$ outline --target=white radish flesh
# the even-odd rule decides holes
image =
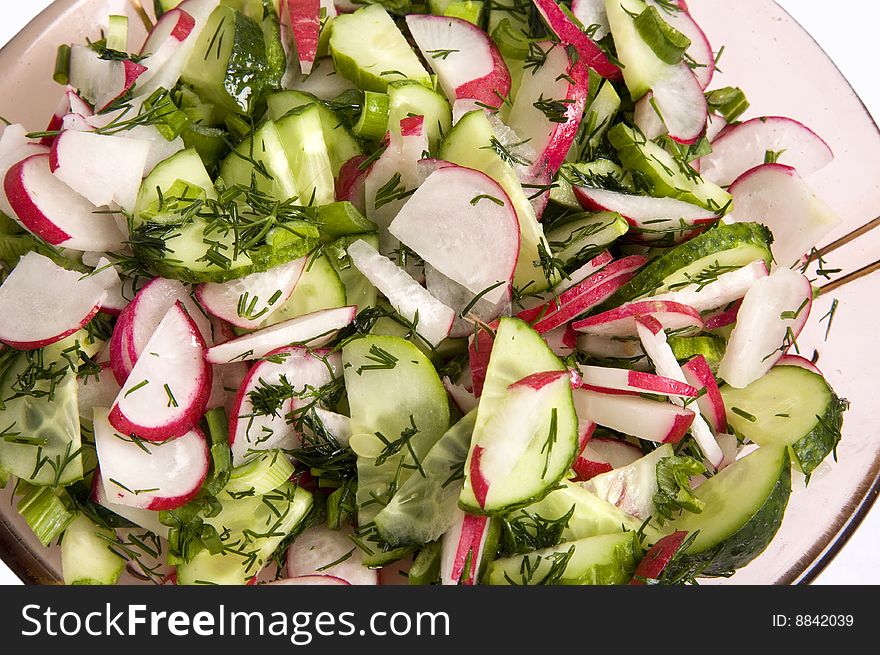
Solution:
[[[583,389],[574,389],[573,396],[578,416],[583,416],[602,426],[636,437],[660,443],[677,443],[687,432],[694,419],[694,412],[667,402],[659,402],[634,396],[605,394]]]
[[[323,524],[305,530],[287,550],[287,573],[292,578],[309,575],[325,574],[339,578],[352,585],[378,585],[378,572],[363,565],[363,551],[348,537],[354,532],[349,528],[332,530]],[[340,563],[327,567],[341,559]]]

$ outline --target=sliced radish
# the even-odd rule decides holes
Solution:
[[[378,572],[363,565],[363,551],[351,540],[352,530],[348,527],[338,530],[332,530],[325,525],[320,525],[304,530],[287,550],[287,574],[292,578],[325,574],[341,579],[352,585],[378,585]]]
[[[296,45],[296,50],[301,71],[305,76],[310,73],[317,55],[318,44],[321,27],[321,0],[283,0],[286,8],[285,17],[290,21],[290,25]]]
[[[449,334],[450,338],[458,338],[467,337],[474,332],[474,322],[490,323],[502,315],[509,313],[510,305],[510,293],[505,293],[496,304],[491,302],[482,297],[473,302],[477,295],[458,283],[445,276],[429,264],[425,265],[425,284],[427,291],[439,301],[454,310],[456,315],[455,320]],[[459,316],[464,309],[468,309],[466,317]]]
[[[279,348],[296,344],[306,345],[311,348],[318,348],[332,339],[336,333],[354,320],[357,310],[354,305],[345,307],[321,310],[285,321],[212,347],[206,352],[206,360],[214,364],[221,364],[260,359]]]
[[[107,290],[107,295],[101,304],[100,311],[117,317],[128,304],[123,292],[124,285],[115,267],[108,259],[102,257],[96,262],[95,270],[91,275],[94,281]]]
[[[318,406],[314,407],[315,416],[320,422],[326,432],[333,436],[337,443],[344,447],[348,447],[353,431],[352,422],[350,417],[330,411]]]
[[[554,353],[561,358],[571,355],[577,348],[577,343],[578,333],[572,328],[570,323],[541,334],[545,341]]]
[[[483,328],[477,329],[474,335],[469,339],[469,366],[471,370],[473,392],[477,399],[481,395],[494,341],[494,332],[500,322],[496,320]]]
[[[330,575],[306,575],[280,579],[265,584],[270,585],[283,585],[312,586],[316,585],[323,586],[350,586],[352,584],[341,578]]]
[[[765,262],[760,260],[740,268],[720,275],[711,283],[703,285],[695,283],[652,297],[653,300],[674,302],[689,306],[701,313],[710,310],[726,306],[742,298],[752,285],[769,274]],[[708,318],[705,323],[709,329]]]
[[[554,289],[557,293],[561,293],[575,286],[613,261],[614,257],[607,249],[571,273],[557,285]]]
[[[362,167],[367,160],[366,155],[356,155],[344,163],[340,169],[335,182],[335,196],[338,201],[350,201],[360,212],[365,213],[365,191],[364,182],[368,171]]]
[[[765,374],[792,346],[796,346],[796,339],[805,324],[811,309],[813,295],[810,281],[801,274],[786,268],[779,268],[773,274],[756,282],[746,295],[738,314],[737,322],[729,339],[727,349],[718,369],[718,375],[734,388],[744,388]]]
[[[696,398],[699,390],[690,384],[686,384],[674,379],[652,374],[624,369],[609,368],[596,366],[580,365],[578,369],[584,385],[591,387],[596,387],[603,391],[610,390],[626,391],[638,394],[645,393],[686,398]]]
[[[709,113],[707,122],[707,126],[705,136],[708,141],[713,142],[724,133],[729,126],[724,117],[716,113]],[[701,171],[701,160],[699,159],[691,163],[695,170]]]
[[[819,170],[831,162],[834,156],[828,144],[810,129],[798,121],[786,117],[771,116],[751,119],[742,123],[732,126],[712,142],[712,152],[700,159],[701,175],[721,185],[729,185],[745,172],[764,163],[768,152],[776,153],[782,162],[796,169],[800,175],[807,176]]]
[[[649,549],[636,568],[630,585],[646,585],[650,581],[659,579],[661,575],[681,547],[688,535],[686,531],[677,531],[660,539]]]
[[[300,446],[300,438],[288,417],[300,404],[300,399],[293,397],[281,401],[277,407],[254,405],[254,400],[260,397],[261,391],[281,384],[293,394],[303,394],[308,389],[319,389],[333,381],[341,373],[341,358],[339,354],[320,350],[313,351],[299,347],[275,349],[269,358],[254,365],[241,383],[229,414],[229,438],[234,464],[238,465],[248,460],[255,452],[278,448],[292,449]]]
[[[604,0],[572,0],[571,7],[572,13],[582,25],[593,30],[593,38],[600,40],[610,32],[610,28],[609,24]]]
[[[692,411],[667,402],[660,402],[627,395],[611,395],[583,389],[574,389],[573,394],[578,416],[584,416],[598,424],[625,434],[660,443],[677,443],[687,432],[695,417]]]
[[[206,347],[198,328],[178,301],[168,312],[159,324],[125,382],[111,409],[109,420],[116,429],[127,434],[133,434],[150,441],[161,441],[181,436],[191,430],[203,416],[211,388],[212,368],[204,359]]]
[[[658,76],[651,85],[654,103],[672,139],[683,144],[690,144],[695,142],[705,130],[707,115],[707,104],[702,85],[687,63],[667,67],[663,75]]]
[[[687,58],[695,76],[704,90],[708,87],[714,77],[716,56],[708,39],[703,31],[685,8],[677,10],[658,0],[646,0],[648,4],[657,7],[663,20],[690,39],[691,43],[686,52]]]
[[[478,401],[475,397],[472,392],[467,390],[464,386],[452,382],[448,377],[444,377],[442,381],[447,392],[461,413],[466,414],[477,407]]]
[[[202,283],[196,289],[196,296],[202,306],[211,314],[243,329],[255,329],[262,323],[276,310],[281,307],[293,291],[305,268],[307,256],[293,261],[225,283]]]
[[[76,192],[50,172],[50,154],[36,154],[14,165],[7,172],[4,183],[5,192],[9,203],[15,214],[26,228],[50,244],[78,250],[99,251],[121,251],[125,238],[112,215],[98,213],[98,208]]]
[[[59,179],[96,206],[108,205],[115,202],[129,213],[133,212],[150,149],[148,142],[130,138],[70,130],[64,132],[54,141],[51,152],[50,168]]]
[[[517,262],[520,245],[519,227],[515,210],[507,194],[499,184],[483,173],[472,169],[450,165],[432,172],[403,207],[389,227],[389,232],[445,276],[462,285],[474,295],[479,294],[489,303],[497,303],[507,295]]]
[[[595,476],[580,485],[602,499],[616,506],[629,514],[644,520],[648,519],[654,512],[653,499],[658,490],[657,473],[657,465],[661,459],[675,455],[671,445],[663,445],[629,464]]]
[[[807,359],[798,355],[783,355],[776,363],[777,366],[795,366],[809,371],[824,377],[821,371],[814,363]]]
[[[705,316],[704,321],[704,326],[706,330],[716,330],[726,326],[731,325],[736,322],[739,310],[742,303],[740,299],[722,308]]]
[[[181,136],[168,141],[155,125],[137,125],[116,135],[128,139],[135,139],[149,144],[149,150],[147,159],[144,169],[144,176],[148,175],[158,164],[185,148],[185,144]]]
[[[591,211],[607,211],[619,213],[633,227],[644,229],[653,229],[657,220],[666,219],[692,227],[710,224],[718,221],[719,217],[712,212],[701,207],[673,198],[657,198],[623,193],[601,189],[575,186],[572,190],[584,209]]]
[[[489,520],[487,516],[475,516],[456,509],[456,519],[453,527],[444,534],[441,541],[440,574],[442,585],[473,585],[477,583],[479,571],[489,531]]]
[[[657,373],[666,377],[683,382],[688,382],[687,376],[678,363],[674,354],[667,341],[665,332],[657,326],[650,326],[649,322],[641,318],[636,323],[639,338],[643,348],[653,364]],[[706,458],[716,470],[720,465],[723,459],[723,453],[711,429],[702,414],[704,405],[716,413],[717,409],[713,403],[704,404],[698,403],[699,412],[695,414],[690,430],[695,440]],[[672,402],[683,407],[685,402],[679,398],[673,398]],[[706,379],[706,384],[712,384],[713,380]]]
[[[313,65],[312,72],[307,76],[301,76],[294,70],[297,65],[288,65],[287,73],[282,84],[282,88],[293,88],[299,91],[313,95],[322,100],[329,102],[333,100],[343,93],[356,88],[348,79],[336,73],[332,58],[328,56],[317,59]],[[282,23],[282,33],[287,31],[286,26]],[[288,52],[288,60],[292,53]],[[287,43],[282,39],[283,44]]]
[[[159,511],[155,511],[112,502],[108,498],[104,489],[104,482],[99,468],[95,470],[93,477],[90,500],[96,504],[107,509],[117,515],[126,519],[135,525],[151,532],[165,539],[168,539],[169,528],[161,523],[159,519]],[[88,418],[92,421],[92,413]]]
[[[92,410],[96,407],[110,407],[121,389],[117,382],[110,367],[109,363],[101,363],[96,374],[82,375],[77,376],[77,399],[80,417],[92,420]]]
[[[638,318],[650,317],[657,321],[663,328],[675,331],[684,330],[700,330],[703,326],[702,320],[698,311],[691,307],[670,301],[645,300],[627,303],[611,310],[583,319],[573,324],[574,329],[582,332],[605,337],[625,337],[637,335],[636,323]]]
[[[667,128],[659,114],[657,108],[653,102],[653,93],[649,92],[635,103],[633,119],[635,125],[645,136],[649,140],[654,140],[668,132]]]
[[[578,52],[580,60],[603,77],[614,79],[620,78],[621,74],[620,68],[613,64],[601,48],[568,17],[554,0],[533,0],[534,4],[551,29],[564,45],[574,46]]]
[[[840,223],[841,219],[832,209],[812,192],[794,168],[778,164],[763,164],[743,173],[728,189],[733,197],[734,207],[728,219],[735,221],[756,221],[767,226],[774,235],[772,250],[775,262],[781,267],[788,267],[800,263],[802,257],[835,227]]]
[[[580,61],[572,61],[566,48],[554,45],[550,40],[535,45],[547,54],[541,65],[525,71],[508,119],[508,124],[538,155],[537,161],[533,161],[532,170],[545,170],[553,176],[565,160],[577,135],[588,97],[588,76]]]
[[[71,48],[69,70],[70,84],[74,87],[100,111],[132,89],[139,76],[147,70],[144,66],[128,59],[120,60],[101,59],[96,51],[88,46],[74,44]]]
[[[493,107],[500,107],[510,92],[511,80],[509,71],[497,47],[489,36],[475,25],[463,19],[443,16],[410,14],[406,18],[407,25],[425,60],[437,76],[446,96],[450,102],[460,99],[472,99]]]
[[[714,433],[727,432],[727,423],[725,407],[717,382],[710,368],[703,355],[698,355],[689,361],[681,367],[685,377],[691,385],[700,390],[701,394],[697,400],[697,404],[701,414],[707,421]]]
[[[9,169],[15,164],[35,154],[48,154],[48,148],[44,145],[31,141],[26,138],[27,131],[21,125],[15,124],[5,127],[0,138],[0,180],[4,180]],[[4,188],[0,184],[0,211],[12,218],[16,218],[16,214],[10,205]]]
[[[642,451],[633,444],[615,439],[601,438],[592,439],[584,446],[572,467],[576,474],[572,481],[586,481],[598,475],[630,464],[643,457]]]
[[[17,350],[33,350],[56,342],[72,334],[87,324],[97,312],[107,293],[105,289],[93,280],[77,272],[65,270],[46,257],[30,251],[22,257],[0,287],[0,341]]]
[[[124,384],[134,365],[135,359],[131,357],[132,350],[129,346],[131,338],[131,323],[132,315],[126,308],[121,311],[115,323],[109,344],[109,360],[114,377],[120,386]]]
[[[426,341],[435,346],[448,336],[455,318],[455,312],[432,296],[405,271],[386,258],[364,241],[360,240],[348,247],[348,253],[354,266],[364,275],[386,296],[393,307],[401,316],[414,323],[418,317],[417,331]]]
[[[183,506],[197,495],[208,473],[210,459],[206,437],[198,428],[194,428],[178,438],[161,444],[144,443],[124,434],[118,433],[109,421],[107,409],[95,408],[94,413],[95,442],[105,497],[111,503],[151,510],[169,510]]]
[[[627,367],[636,370],[647,370],[647,358],[637,339],[625,339],[605,337],[586,334],[581,334],[578,338],[578,349],[595,358],[601,360],[621,361],[625,362]]]

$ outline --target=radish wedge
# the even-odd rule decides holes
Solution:
[[[600,474],[581,484],[580,486],[629,514],[643,520],[649,519],[655,511],[653,499],[658,490],[657,466],[660,460],[673,456],[675,452],[671,444],[665,444],[642,456],[631,463]]]
[[[366,567],[362,562],[364,552],[349,539],[353,532],[351,528],[332,530],[325,525],[318,525],[302,532],[287,550],[287,574],[292,578],[324,574],[341,579],[352,585],[378,585],[378,571]]]
[[[300,446],[300,438],[288,416],[309,399],[301,400],[295,396],[311,389],[319,389],[332,382],[341,372],[340,354],[321,350],[310,350],[299,347],[279,349],[270,353],[266,360],[256,363],[249,371],[239,388],[229,413],[229,441],[232,451],[233,463],[238,466],[248,460],[255,453],[276,448],[291,449]],[[258,410],[254,404],[254,399],[260,396],[261,391],[280,385],[294,396],[279,401],[276,407],[262,404]]]
[[[91,420],[94,407],[110,407],[122,388],[115,379],[109,364],[105,362],[99,365],[99,369],[95,374],[81,375],[77,376],[77,384],[78,390],[77,399],[80,417]]]
[[[116,223],[112,215],[96,213],[99,209],[51,173],[49,154],[36,154],[14,165],[6,173],[4,187],[8,201],[16,216],[27,229],[50,244],[83,251],[114,251],[122,249],[125,238]]]
[[[656,321],[665,329],[678,331],[686,329],[701,330],[703,325],[699,312],[688,306],[668,301],[645,300],[627,303],[617,308],[584,319],[572,324],[575,330],[593,335],[609,337],[625,337],[637,335],[636,322],[639,318],[649,317]]]
[[[262,323],[290,297],[306,266],[307,258],[305,257],[225,283],[201,283],[196,289],[196,295],[201,305],[211,314],[237,327],[245,329],[255,329]]]
[[[481,563],[489,531],[489,519],[485,516],[475,516],[456,509],[456,522],[443,536],[441,542],[440,575],[441,585],[475,585],[478,581]]]
[[[578,53],[580,60],[603,77],[619,80],[622,70],[612,63],[602,49],[568,17],[554,0],[533,0],[535,6],[549,26],[563,44],[574,46]]]
[[[93,280],[77,272],[65,270],[44,256],[32,252],[25,254],[0,287],[0,341],[17,350],[33,350],[59,341],[83,327],[94,317],[107,294],[106,290]]]
[[[118,316],[121,312],[129,303],[124,294],[124,285],[114,265],[106,257],[100,257],[95,266],[95,270],[91,275],[94,281],[107,290],[107,295],[101,304],[100,311],[111,315]]]
[[[735,388],[744,388],[770,370],[789,348],[796,345],[796,340],[808,318],[812,303],[812,286],[805,276],[786,268],[779,268],[771,275],[755,283],[746,295],[740,308],[736,324],[731,334],[725,354],[719,366],[718,376]]]
[[[580,61],[570,61],[568,50],[546,41],[534,45],[547,55],[540,67],[527,70],[524,74],[507,122],[516,133],[519,141],[525,141],[537,155],[530,170],[534,174],[542,171],[554,176],[565,160],[577,135],[586,104],[588,93],[588,75]]]
[[[574,186],[573,190],[582,207],[589,211],[606,211],[620,213],[633,227],[649,227],[651,222],[661,219],[681,220],[691,225],[718,221],[718,216],[705,208],[673,198],[656,198],[586,187]]]
[[[119,434],[109,421],[107,410],[97,407],[94,411],[95,441],[105,499],[110,503],[151,510],[170,510],[184,505],[196,496],[207,476],[210,459],[206,437],[199,429],[195,428],[176,439],[160,444],[144,443],[126,434]]]
[[[680,143],[689,144],[696,142],[705,129],[707,118],[707,105],[702,85],[687,63],[683,63],[667,68],[664,74],[655,79],[651,87],[653,94],[653,102],[672,139]]]
[[[206,352],[206,360],[213,364],[225,364],[234,362],[261,359],[278,348],[299,344],[314,348],[318,348],[332,339],[338,331],[350,324],[355,318],[357,308],[353,306],[321,310],[282,322],[246,335],[212,347]]]
[[[596,366],[580,365],[578,369],[583,385],[607,392],[607,390],[624,391],[639,394],[644,393],[685,398],[696,398],[699,390],[693,386],[668,377],[624,369],[608,368]]]
[[[162,441],[183,435],[192,429],[202,417],[210,394],[212,379],[212,368],[204,359],[206,347],[198,328],[179,301],[168,312],[159,324],[125,382],[110,411],[109,420],[116,429],[126,434],[133,434],[150,441]]]
[[[660,301],[670,301],[689,306],[701,313],[710,310],[726,306],[742,298],[753,284],[768,275],[766,263],[761,259],[745,266],[720,275],[713,281],[707,284],[694,283],[681,287],[676,286],[676,290],[653,296],[651,300]],[[710,328],[708,317],[705,321],[706,329]]]
[[[730,187],[729,191],[733,197],[734,207],[728,219],[739,222],[756,221],[770,229],[774,237],[771,249],[776,263],[779,267],[789,267],[801,263],[801,258],[835,227],[840,223],[841,219],[834,211],[811,191],[793,167],[777,164],[765,164],[756,167],[741,175]]]
[[[727,432],[727,422],[725,406],[716,380],[704,356],[699,354],[681,367],[685,377],[690,384],[700,390],[701,394],[697,400],[697,404],[701,414],[706,420],[715,433]]]
[[[583,389],[574,389],[573,394],[576,409],[579,417],[586,417],[599,425],[639,438],[659,443],[676,443],[682,439],[692,424],[695,415],[692,411],[667,402],[661,402],[628,395],[611,395]]]
[[[366,212],[365,201],[365,180],[368,169],[361,168],[367,160],[366,155],[355,155],[344,163],[341,167],[335,181],[335,196],[338,201],[349,201],[362,213]]]
[[[70,85],[80,91],[85,99],[91,102],[98,111],[105,109],[116,100],[131,90],[140,75],[147,71],[146,67],[128,59],[120,60],[102,59],[96,51],[85,45],[73,45],[70,52],[69,69]]]
[[[406,203],[389,227],[389,232],[441,273],[490,303],[496,303],[507,296],[517,262],[520,244],[519,227],[515,211],[508,196],[500,185],[483,173],[472,169],[449,165],[432,172]]]
[[[35,154],[46,154],[50,150],[44,145],[27,140],[26,135],[27,131],[19,124],[5,126],[0,137],[0,181],[4,180],[9,169],[15,164]],[[4,186],[0,184],[0,210],[9,217],[16,218],[16,214],[8,202]]]
[[[414,324],[418,316],[417,333],[433,346],[436,346],[448,336],[455,318],[455,312],[432,296],[406,272],[377,251],[362,239],[348,247],[348,253],[354,266],[381,292],[387,297],[390,303],[401,316]]]
[[[318,44],[321,28],[321,0],[282,0],[286,7],[286,15],[289,19],[296,46],[296,50],[301,71],[304,76],[309,74],[317,57]]]
[[[468,21],[459,18],[444,16],[410,14],[406,18],[406,23],[425,60],[437,76],[447,98],[451,104],[459,99],[471,99],[492,107],[500,107],[511,90],[511,78],[506,64],[497,47],[485,32]]]
[[[576,475],[572,480],[576,482],[586,481],[597,475],[626,466],[643,457],[642,450],[630,443],[616,439],[598,438],[589,440],[585,445],[572,467]]]
[[[781,162],[796,169],[801,176],[808,176],[832,162],[834,155],[827,143],[805,125],[790,118],[772,116],[752,119],[730,127],[712,141],[712,152],[699,160],[701,173],[705,177],[720,185],[729,185],[745,172],[764,163],[768,152],[777,153]]]

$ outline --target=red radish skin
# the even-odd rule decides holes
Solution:
[[[572,468],[576,475],[572,481],[579,482],[586,481],[600,474],[629,465],[643,457],[642,451],[632,444],[615,439],[599,438],[591,440],[582,447],[581,451]]]
[[[742,304],[742,300],[737,300],[728,307],[713,313],[705,318],[704,324],[705,330],[714,330],[734,324],[736,321],[739,310]]]
[[[593,421],[599,425],[640,438],[661,443],[678,443],[687,432],[694,420],[695,414],[690,410],[668,402],[660,402],[635,396],[606,394],[580,388],[572,391],[578,416]]]
[[[700,390],[705,389],[705,393],[698,398],[697,403],[701,414],[709,421],[714,433],[727,432],[727,423],[725,407],[717,382],[704,356],[699,354],[682,366],[682,370],[689,383]]]
[[[448,580],[443,581],[448,584],[458,584],[468,586],[475,585],[489,521],[488,516],[477,516],[465,514],[462,522],[459,540],[450,571],[448,575]],[[464,571],[467,565],[469,570]],[[467,577],[461,577],[466,573]]]
[[[286,0],[287,13],[296,44],[300,67],[303,74],[309,75],[317,55],[318,44],[320,33],[320,0]]]
[[[599,46],[595,43],[570,20],[554,0],[533,0],[536,7],[552,30],[563,44],[574,46],[578,52],[581,60],[600,75],[610,79],[619,79],[621,75],[621,69],[611,62]]]
[[[470,482],[477,500],[481,507],[485,507],[485,505],[489,490],[489,484],[482,472],[481,467],[481,460],[485,449],[477,444],[474,448],[471,460],[470,473],[471,478]]]
[[[335,192],[337,201],[350,201],[360,212],[365,213],[365,194],[364,183],[368,169],[362,168],[367,159],[366,155],[357,155],[343,163],[335,182]]]
[[[688,398],[696,398],[699,390],[690,384],[684,384],[677,380],[659,375],[631,370],[582,365],[579,369],[584,385],[593,388],[597,388],[635,393],[647,393]]]
[[[775,364],[778,366],[793,366],[805,369],[818,375],[823,376],[822,372],[820,370],[814,363],[807,359],[798,355],[785,355]]]
[[[419,115],[417,116],[408,116],[400,120],[400,124],[401,136],[405,137],[410,136],[417,136],[422,134],[424,126],[424,116]]]
[[[647,552],[637,567],[630,585],[647,585],[646,581],[657,580],[681,547],[688,535],[686,531],[677,531],[658,540]]]
[[[637,336],[636,320],[650,318],[667,329],[679,330],[685,328],[698,330],[704,328],[700,313],[688,306],[670,301],[655,301],[647,300],[628,303],[617,308],[581,320],[573,324],[574,329],[581,332],[602,336],[621,337]],[[650,327],[656,334],[655,324]]]
[[[149,34],[140,52],[140,56],[145,56],[155,54],[168,37],[181,43],[188,38],[196,26],[195,19],[188,13],[178,7],[164,13]]]

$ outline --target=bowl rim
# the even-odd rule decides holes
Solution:
[[[774,584],[786,585],[795,584],[810,584],[821,574],[840,552],[865,519],[880,495],[880,453],[875,458],[869,474],[865,476],[848,503],[839,512],[835,521],[792,566],[778,576]],[[20,540],[9,524],[0,518],[0,559],[26,584],[52,584],[55,576]],[[72,9],[75,5],[88,0],[55,0],[33,18],[27,25],[0,48],[0,56],[9,47],[19,43],[33,41],[46,25],[59,19],[63,13]],[[858,101],[875,130],[880,134],[880,127],[863,101],[836,63],[808,30],[775,0],[767,0],[775,5],[805,34],[832,65],[834,69]],[[126,0],[134,10],[145,10],[140,0]]]

